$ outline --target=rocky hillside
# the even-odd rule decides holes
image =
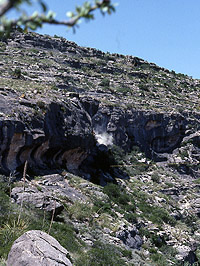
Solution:
[[[199,107],[200,81],[187,76],[170,71],[136,57],[106,53],[90,48],[84,48],[57,36],[44,36],[33,33],[23,34],[19,32],[13,32],[9,39],[1,39],[0,44],[0,170],[1,175],[0,188],[0,263],[4,264],[14,240],[28,230],[41,230],[48,233],[57,239],[62,246],[68,250],[68,259],[75,265],[198,265],[200,261],[200,201],[199,197],[200,179],[200,111]]]

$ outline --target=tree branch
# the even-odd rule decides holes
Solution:
[[[6,14],[9,10],[13,8],[14,6],[18,1],[19,0],[9,0],[6,2],[1,6],[0,7],[0,17]]]
[[[103,14],[107,13],[110,14],[115,11],[115,9],[110,0],[100,0],[95,2],[93,5],[89,2],[85,2],[82,6],[77,6],[75,12],[69,12],[70,19],[65,21],[56,20],[54,17],[54,13],[52,12],[47,13],[47,15],[43,14],[39,14],[36,12],[33,13],[33,15],[29,16],[23,14],[16,19],[8,19],[3,17],[3,21],[0,21],[0,34],[6,33],[6,34],[10,32],[12,27],[17,26],[24,27],[24,30],[30,29],[35,31],[38,27],[42,27],[43,24],[47,24],[62,25],[70,27],[74,27],[82,17],[83,18],[90,20],[94,18],[93,12],[99,8]],[[32,2],[28,0],[22,0],[22,2],[19,0],[8,0],[4,5],[0,6],[0,18],[7,13],[10,9],[15,8],[18,3],[19,5],[24,2]],[[44,6],[46,9],[46,5],[42,2]]]

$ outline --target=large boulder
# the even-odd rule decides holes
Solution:
[[[55,215],[59,214],[64,208],[62,202],[61,198],[65,198],[72,202],[81,201],[86,201],[86,197],[82,193],[71,187],[70,187],[68,183],[64,177],[58,174],[48,175],[44,176],[39,180],[34,180],[26,185],[25,189],[21,186],[12,188],[11,197],[14,202],[20,205],[23,203],[41,209],[43,209],[48,212],[55,210]]]
[[[68,258],[68,251],[60,245],[58,241],[46,233],[38,230],[32,230],[25,233],[16,240],[13,245],[9,253],[7,262],[7,266],[47,266],[72,266],[72,264]]]
[[[128,248],[135,249],[140,249],[143,243],[143,241],[139,235],[139,233],[135,226],[131,226],[133,227],[124,228],[116,233],[116,235]]]

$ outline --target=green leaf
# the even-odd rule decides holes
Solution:
[[[45,3],[41,0],[38,0],[40,5],[41,5],[43,12],[46,12],[47,11],[47,7]]]
[[[27,23],[27,27],[33,30],[36,30],[37,26],[34,22],[31,21]]]
[[[41,3],[41,6],[43,10],[43,12],[46,12],[47,10],[47,8],[45,4],[43,3]]]
[[[36,11],[32,14],[31,18],[34,18],[38,17],[38,12]]]
[[[74,17],[74,13],[70,11],[66,13],[66,16],[70,18]]]
[[[55,19],[56,13],[52,11],[49,11],[46,17],[49,21],[50,20]]]
[[[101,8],[102,12],[107,13],[109,9],[108,6],[104,6],[106,7]]]
[[[82,12],[81,11],[82,7],[78,6],[76,6],[76,11],[78,14]]]
[[[83,6],[84,6],[84,8],[89,10],[91,7],[91,3],[87,1],[88,2],[85,2]]]

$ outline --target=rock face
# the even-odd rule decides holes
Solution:
[[[126,111],[121,108],[117,108],[102,106],[98,107],[99,103],[91,98],[84,97],[80,99],[67,100],[61,104],[54,102],[47,105],[44,110],[44,115],[37,119],[31,116],[22,117],[20,121],[4,119],[0,121],[0,128],[1,132],[0,141],[1,148],[0,153],[0,171],[7,174],[23,166],[24,162],[28,159],[29,168],[44,172],[49,169],[58,169],[58,167],[62,167],[73,173],[77,173],[80,168],[81,164],[96,147],[98,143],[108,146],[114,144],[129,152],[134,145],[138,145],[146,154],[150,158],[156,160],[166,160],[166,153],[172,152],[180,143],[185,135],[185,131],[189,121],[181,115],[175,115],[157,114],[146,112],[132,110]],[[22,108],[22,113],[27,110]]]
[[[175,256],[181,260],[185,262],[190,264],[188,265],[193,265],[198,262],[198,261],[197,257],[195,253],[196,249],[196,246],[195,248],[193,247],[188,247],[183,245],[183,246],[178,247],[177,252],[178,250],[178,254]]]
[[[52,212],[55,208],[55,215],[59,214],[64,208],[62,202],[61,198],[67,199],[71,202],[80,201],[86,201],[86,197],[81,193],[69,186],[64,177],[57,174],[53,175],[43,176],[43,180],[32,182],[26,185],[25,189],[22,187],[16,187],[12,189],[11,198],[12,196],[13,201],[20,205],[22,202],[31,206],[34,206],[39,209],[43,209],[48,212]]]
[[[140,249],[143,243],[142,239],[141,238],[138,234],[139,234],[138,230],[133,226],[132,228],[128,228],[117,232],[117,236],[128,248],[135,249]]]
[[[120,146],[126,150],[126,151],[130,151],[133,145],[139,145],[149,158],[159,160],[159,154],[162,159],[162,154],[172,152],[180,143],[185,135],[185,130],[188,123],[187,119],[180,115],[161,114],[149,112],[130,110],[124,110],[120,108],[113,108],[103,107],[98,110],[96,115],[92,118],[94,130],[96,132],[102,134],[105,132],[113,137],[113,144]]]
[[[38,169],[43,169],[54,168],[58,166],[64,166],[70,170],[75,170],[86,156],[87,152],[94,144],[94,139],[92,132],[91,122],[86,112],[79,105],[75,107],[68,102],[69,106],[52,103],[48,106],[44,116],[36,121],[35,117],[28,117],[32,128],[28,125],[26,121],[6,120],[0,121],[1,141],[0,162],[1,172],[7,173],[14,170],[23,165],[23,163],[28,159],[29,166]]]
[[[178,148],[184,137],[195,132],[199,127],[199,112],[193,113],[193,106],[198,100],[197,91],[200,85],[199,81],[191,79],[186,76],[179,76],[164,69],[136,57],[106,54],[95,49],[79,47],[74,43],[61,38],[55,38],[29,33],[25,35],[19,32],[14,32],[10,38],[1,42],[2,52],[2,61],[0,67],[1,82],[0,95],[0,172],[6,174],[23,168],[24,162],[28,161],[29,168],[36,173],[48,174],[49,170],[56,170],[64,168],[73,173],[79,174],[80,170],[84,177],[91,175],[83,170],[84,160],[93,154],[98,158],[98,150],[95,144],[101,144],[108,146],[113,144],[122,147],[127,153],[135,145],[139,146],[146,156],[157,161],[167,160],[167,154]],[[94,175],[103,183],[110,181],[110,173],[99,167],[98,171],[94,171]],[[19,66],[21,74],[16,77],[14,65],[10,65],[10,72],[8,68],[8,56],[12,56],[14,64]],[[179,113],[180,105],[172,96],[174,92],[180,99],[183,109]],[[189,133],[192,127],[197,128]],[[189,103],[183,99],[190,99]]]
[[[59,266],[63,265],[68,266],[72,266],[72,264],[68,258],[68,251],[59,244],[58,241],[46,233],[41,231],[33,230],[27,232],[17,239],[14,243],[9,253],[7,262],[7,266],[21,266],[25,265],[30,266],[36,265],[41,266],[47,266],[45,265],[54,266]]]
[[[53,217],[52,231],[59,239],[64,238],[63,245],[69,250],[75,264],[91,265],[96,257],[100,265],[106,265],[109,258],[115,262],[120,256],[126,265],[178,265],[186,262],[193,264],[200,261],[199,239],[200,235],[200,203],[199,198],[200,178],[200,122],[199,103],[200,81],[182,74],[177,74],[136,57],[105,53],[94,49],[81,47],[62,38],[45,36],[34,33],[23,34],[15,31],[9,39],[0,40],[0,172],[3,176],[0,183],[0,194],[1,224],[2,230],[7,230],[7,226],[19,226],[16,202],[31,223],[28,229],[34,228],[41,229],[41,222],[49,223],[49,216]],[[9,265],[39,265],[37,259],[47,265],[69,265],[65,262],[67,252],[55,244],[51,245],[53,240],[39,231],[27,232],[15,242],[8,259]],[[0,257],[4,248],[11,244],[1,233],[0,238]],[[25,182],[19,180],[22,176],[24,165],[27,160],[28,164]],[[38,209],[54,214],[40,216]],[[8,218],[11,214],[15,217],[11,224]],[[78,248],[70,249],[71,242]],[[24,247],[28,248],[29,258],[25,257],[27,253]],[[83,247],[77,255],[79,244]],[[61,255],[56,255],[57,247]],[[11,191],[11,182],[15,185]],[[21,256],[16,252],[19,248]]]

